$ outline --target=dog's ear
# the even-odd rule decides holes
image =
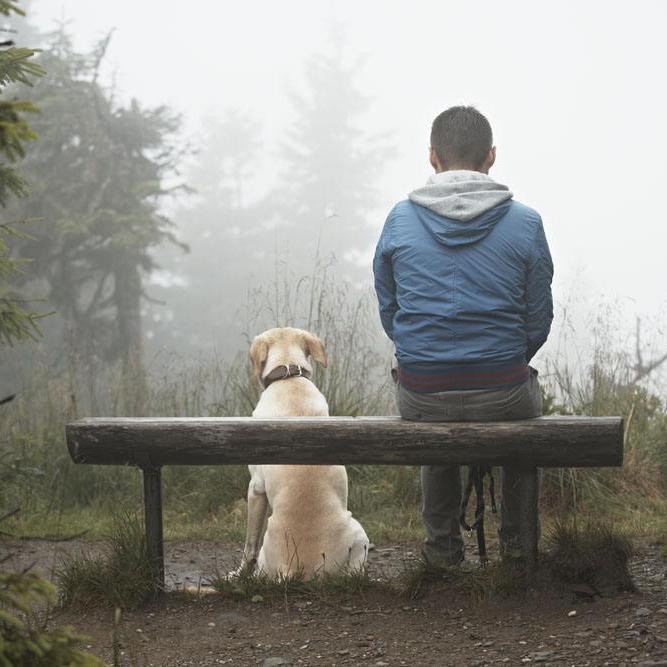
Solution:
[[[328,364],[327,356],[322,342],[320,338],[310,333],[304,333],[305,353],[310,356],[316,361],[326,368]]]
[[[262,380],[261,376],[264,363],[266,362],[268,355],[268,342],[263,336],[259,335],[254,338],[249,351],[249,355],[253,364],[254,373],[257,381],[262,386]]]

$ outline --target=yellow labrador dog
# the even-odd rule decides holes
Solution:
[[[347,509],[348,481],[345,467],[341,465],[249,465],[251,477],[248,490],[248,510],[247,535],[241,568],[256,569],[269,575],[291,575],[300,573],[309,578],[319,573],[362,568],[367,558],[369,540],[363,528]],[[252,417],[265,418],[296,416],[328,416],[327,401],[311,380],[312,372],[311,359],[327,367],[327,359],[321,339],[306,331],[293,328],[275,328],[258,335],[251,344],[250,353],[256,377],[264,389]]]

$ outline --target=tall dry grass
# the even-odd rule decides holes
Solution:
[[[571,333],[576,328],[566,321],[555,354],[545,360],[545,409],[546,413],[598,416],[618,415],[624,417],[624,468],[580,469],[576,468],[547,470],[545,476],[545,500],[551,507],[560,511],[583,510],[608,510],[631,518],[645,510],[664,509],[667,462],[667,405],[664,398],[664,386],[650,374],[639,377],[637,356],[641,341],[630,338],[621,324],[622,314],[617,307],[602,304],[587,323],[587,345]]]
[[[120,508],[137,509],[141,498],[141,478],[137,470],[107,466],[76,466],[71,463],[64,443],[64,425],[69,419],[88,416],[225,416],[250,414],[259,396],[245,352],[230,360],[212,355],[192,361],[162,350],[150,356],[141,370],[143,390],[137,399],[131,370],[105,366],[96,358],[82,358],[72,351],[66,370],[56,373],[45,360],[24,377],[17,400],[0,410],[0,509],[22,508],[14,521],[14,532],[72,532],[92,525],[92,536],[105,530],[104,517]],[[602,316],[591,339],[591,349],[577,356],[573,341],[563,342],[570,354],[549,358],[543,376],[546,409],[557,413],[624,416],[626,421],[626,464],[622,470],[547,470],[544,488],[546,506],[560,513],[578,510],[616,512],[639,522],[644,509],[664,508],[664,476],[667,471],[667,416],[664,400],[645,382],[632,382],[632,357],[626,341],[614,340]],[[285,268],[270,289],[251,291],[239,316],[246,326],[246,346],[254,334],[273,326],[297,326],[316,332],[324,341],[331,362],[328,370],[316,369],[315,381],[328,399],[332,415],[395,414],[393,390],[389,377],[391,348],[380,332],[373,295],[335,280],[334,267],[321,266],[311,277],[297,279]],[[248,472],[242,467],[217,466],[200,468],[174,467],[163,471],[167,535],[196,536],[193,525],[204,525],[200,535],[239,538],[243,530],[243,506]],[[420,534],[418,470],[409,467],[349,466],[351,507],[377,541],[413,537]]]

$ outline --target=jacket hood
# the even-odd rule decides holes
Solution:
[[[474,243],[485,237],[502,217],[507,213],[513,195],[507,186],[497,183],[487,175],[479,172],[463,170],[455,170],[435,174],[430,177],[425,186],[418,188],[409,194],[410,201],[417,205],[417,211],[421,221],[442,244],[450,246],[458,246]]]

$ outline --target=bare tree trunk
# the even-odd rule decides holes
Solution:
[[[637,316],[636,323],[636,357],[634,369],[635,375],[630,384],[634,384],[647,377],[661,366],[667,361],[667,353],[664,354],[647,362],[644,362],[642,354],[641,331],[641,319]]]
[[[127,263],[115,275],[115,298],[117,314],[118,347],[123,366],[123,397],[124,413],[128,416],[141,416],[145,414],[146,379],[143,364],[142,330],[141,321],[141,304],[142,284],[138,266]]]

